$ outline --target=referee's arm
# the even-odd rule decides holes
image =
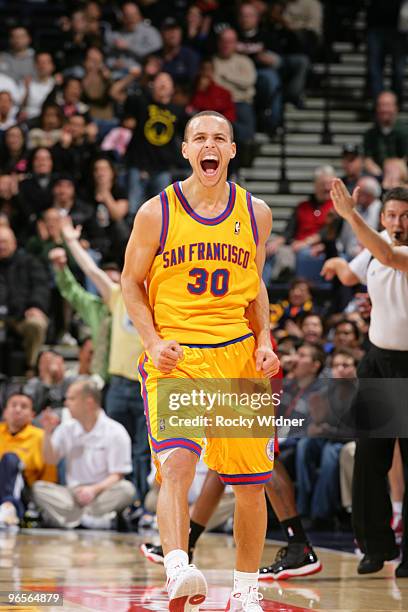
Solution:
[[[408,273],[408,253],[404,250],[394,247],[383,239],[379,234],[366,224],[360,215],[356,212],[354,208],[356,201],[356,190],[351,197],[341,179],[335,179],[332,186],[331,197],[337,212],[341,216],[349,223],[359,242],[372,253],[373,257],[377,259],[382,264]]]

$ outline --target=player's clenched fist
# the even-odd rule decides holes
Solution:
[[[271,347],[261,346],[256,349],[255,353],[256,361],[256,371],[262,371],[265,378],[270,378],[279,372],[280,365],[279,359],[274,352]]]
[[[163,340],[158,342],[151,348],[149,352],[155,366],[159,370],[164,373],[170,373],[175,368],[177,363],[183,356],[183,351],[181,346],[174,340],[166,341]]]

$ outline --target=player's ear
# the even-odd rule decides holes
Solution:
[[[235,158],[236,154],[236,144],[234,141],[232,144],[231,156],[230,157],[231,159]]]
[[[187,143],[184,141],[183,140],[182,147],[182,154],[185,159],[188,159],[187,148]]]

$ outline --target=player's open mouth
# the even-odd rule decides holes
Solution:
[[[217,157],[214,155],[206,155],[201,161],[201,167],[204,172],[205,176],[214,176],[216,173],[219,165],[219,161]]]

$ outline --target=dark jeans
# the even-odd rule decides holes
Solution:
[[[356,539],[362,551],[367,554],[392,552],[395,547],[395,540],[394,533],[391,527],[392,507],[389,495],[388,480],[387,476],[392,464],[395,439],[383,438],[374,438],[368,439],[362,438],[357,440],[353,478],[352,503],[352,511],[353,527]],[[383,350],[372,345],[358,367],[358,378],[408,378],[408,351],[397,351]],[[406,559],[408,551],[408,484],[406,480],[403,513],[404,532],[402,544],[403,555]],[[399,438],[403,465],[408,466],[408,438]],[[384,397],[384,410],[387,410],[387,398]]]
[[[385,89],[383,80],[384,66],[387,54],[391,54],[392,64],[392,81],[391,88],[402,102],[403,90],[404,74],[406,59],[406,36],[392,28],[369,28],[367,36],[367,65],[368,77],[371,94],[374,100]]]
[[[13,503],[20,518],[23,516],[24,510],[23,504],[21,500],[21,495],[24,485],[22,474],[22,463],[19,458],[15,453],[5,453],[0,460],[0,504],[7,502],[11,502]]]
[[[106,398],[106,411],[109,417],[119,422],[125,427],[131,438],[132,442],[132,454],[133,470],[132,481],[135,485],[137,492],[137,497],[142,503],[149,488],[148,486],[147,479],[150,472],[150,451],[143,402],[140,392],[140,386],[138,382],[119,376],[111,376],[110,385]]]
[[[297,490],[297,505],[299,514],[315,519],[331,519],[341,508],[339,473],[339,456],[343,443],[320,438],[302,438],[297,445],[296,456]]]

